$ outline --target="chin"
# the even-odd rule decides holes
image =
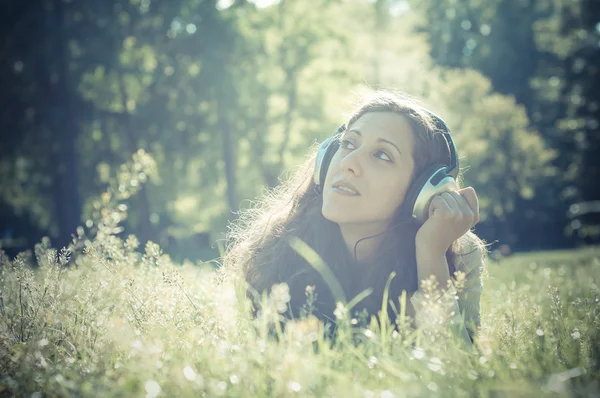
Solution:
[[[349,214],[340,207],[331,206],[327,207],[322,207],[322,214],[324,218],[332,222],[339,224],[349,223],[356,222],[355,217],[351,218],[348,216],[353,216],[356,214]]]
[[[322,210],[322,214],[324,218],[330,221],[335,222],[335,217],[332,218],[332,216],[323,206]]]
[[[343,214],[339,214],[339,208],[337,212],[333,208],[332,210],[331,206],[326,206],[328,207],[323,206],[322,209],[322,214],[324,218],[332,222],[339,223],[344,221],[344,216]]]

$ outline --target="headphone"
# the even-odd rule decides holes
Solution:
[[[447,165],[435,164],[428,167],[413,180],[406,193],[401,212],[411,220],[420,225],[427,220],[429,213],[429,206],[433,197],[444,192],[457,191],[457,186],[456,182],[459,170],[458,159],[453,141],[448,126],[441,118],[430,111],[425,110],[434,120],[436,126],[443,135],[450,150],[451,164]],[[316,189],[322,194],[326,176],[331,160],[339,147],[341,134],[345,131],[345,125],[341,125],[334,135],[321,143],[317,153],[313,179]]]

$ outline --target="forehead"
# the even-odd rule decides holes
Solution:
[[[363,137],[370,136],[375,139],[379,138],[383,138],[399,144],[405,147],[413,148],[414,136],[410,123],[407,117],[398,113],[388,112],[370,112],[363,115],[357,120],[349,126],[349,130],[355,129],[360,131]]]

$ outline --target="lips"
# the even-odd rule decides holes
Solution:
[[[332,188],[338,187],[342,188],[340,187],[346,188],[354,192],[355,194],[360,195],[360,193],[353,184],[345,180],[342,180],[332,184]]]

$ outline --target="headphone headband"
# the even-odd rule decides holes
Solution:
[[[455,179],[457,178],[459,169],[458,159],[454,143],[451,135],[450,130],[447,125],[443,119],[432,112],[428,110],[424,109],[435,121],[437,125],[444,137],[446,141],[449,148],[451,158],[449,167],[447,171]]]

